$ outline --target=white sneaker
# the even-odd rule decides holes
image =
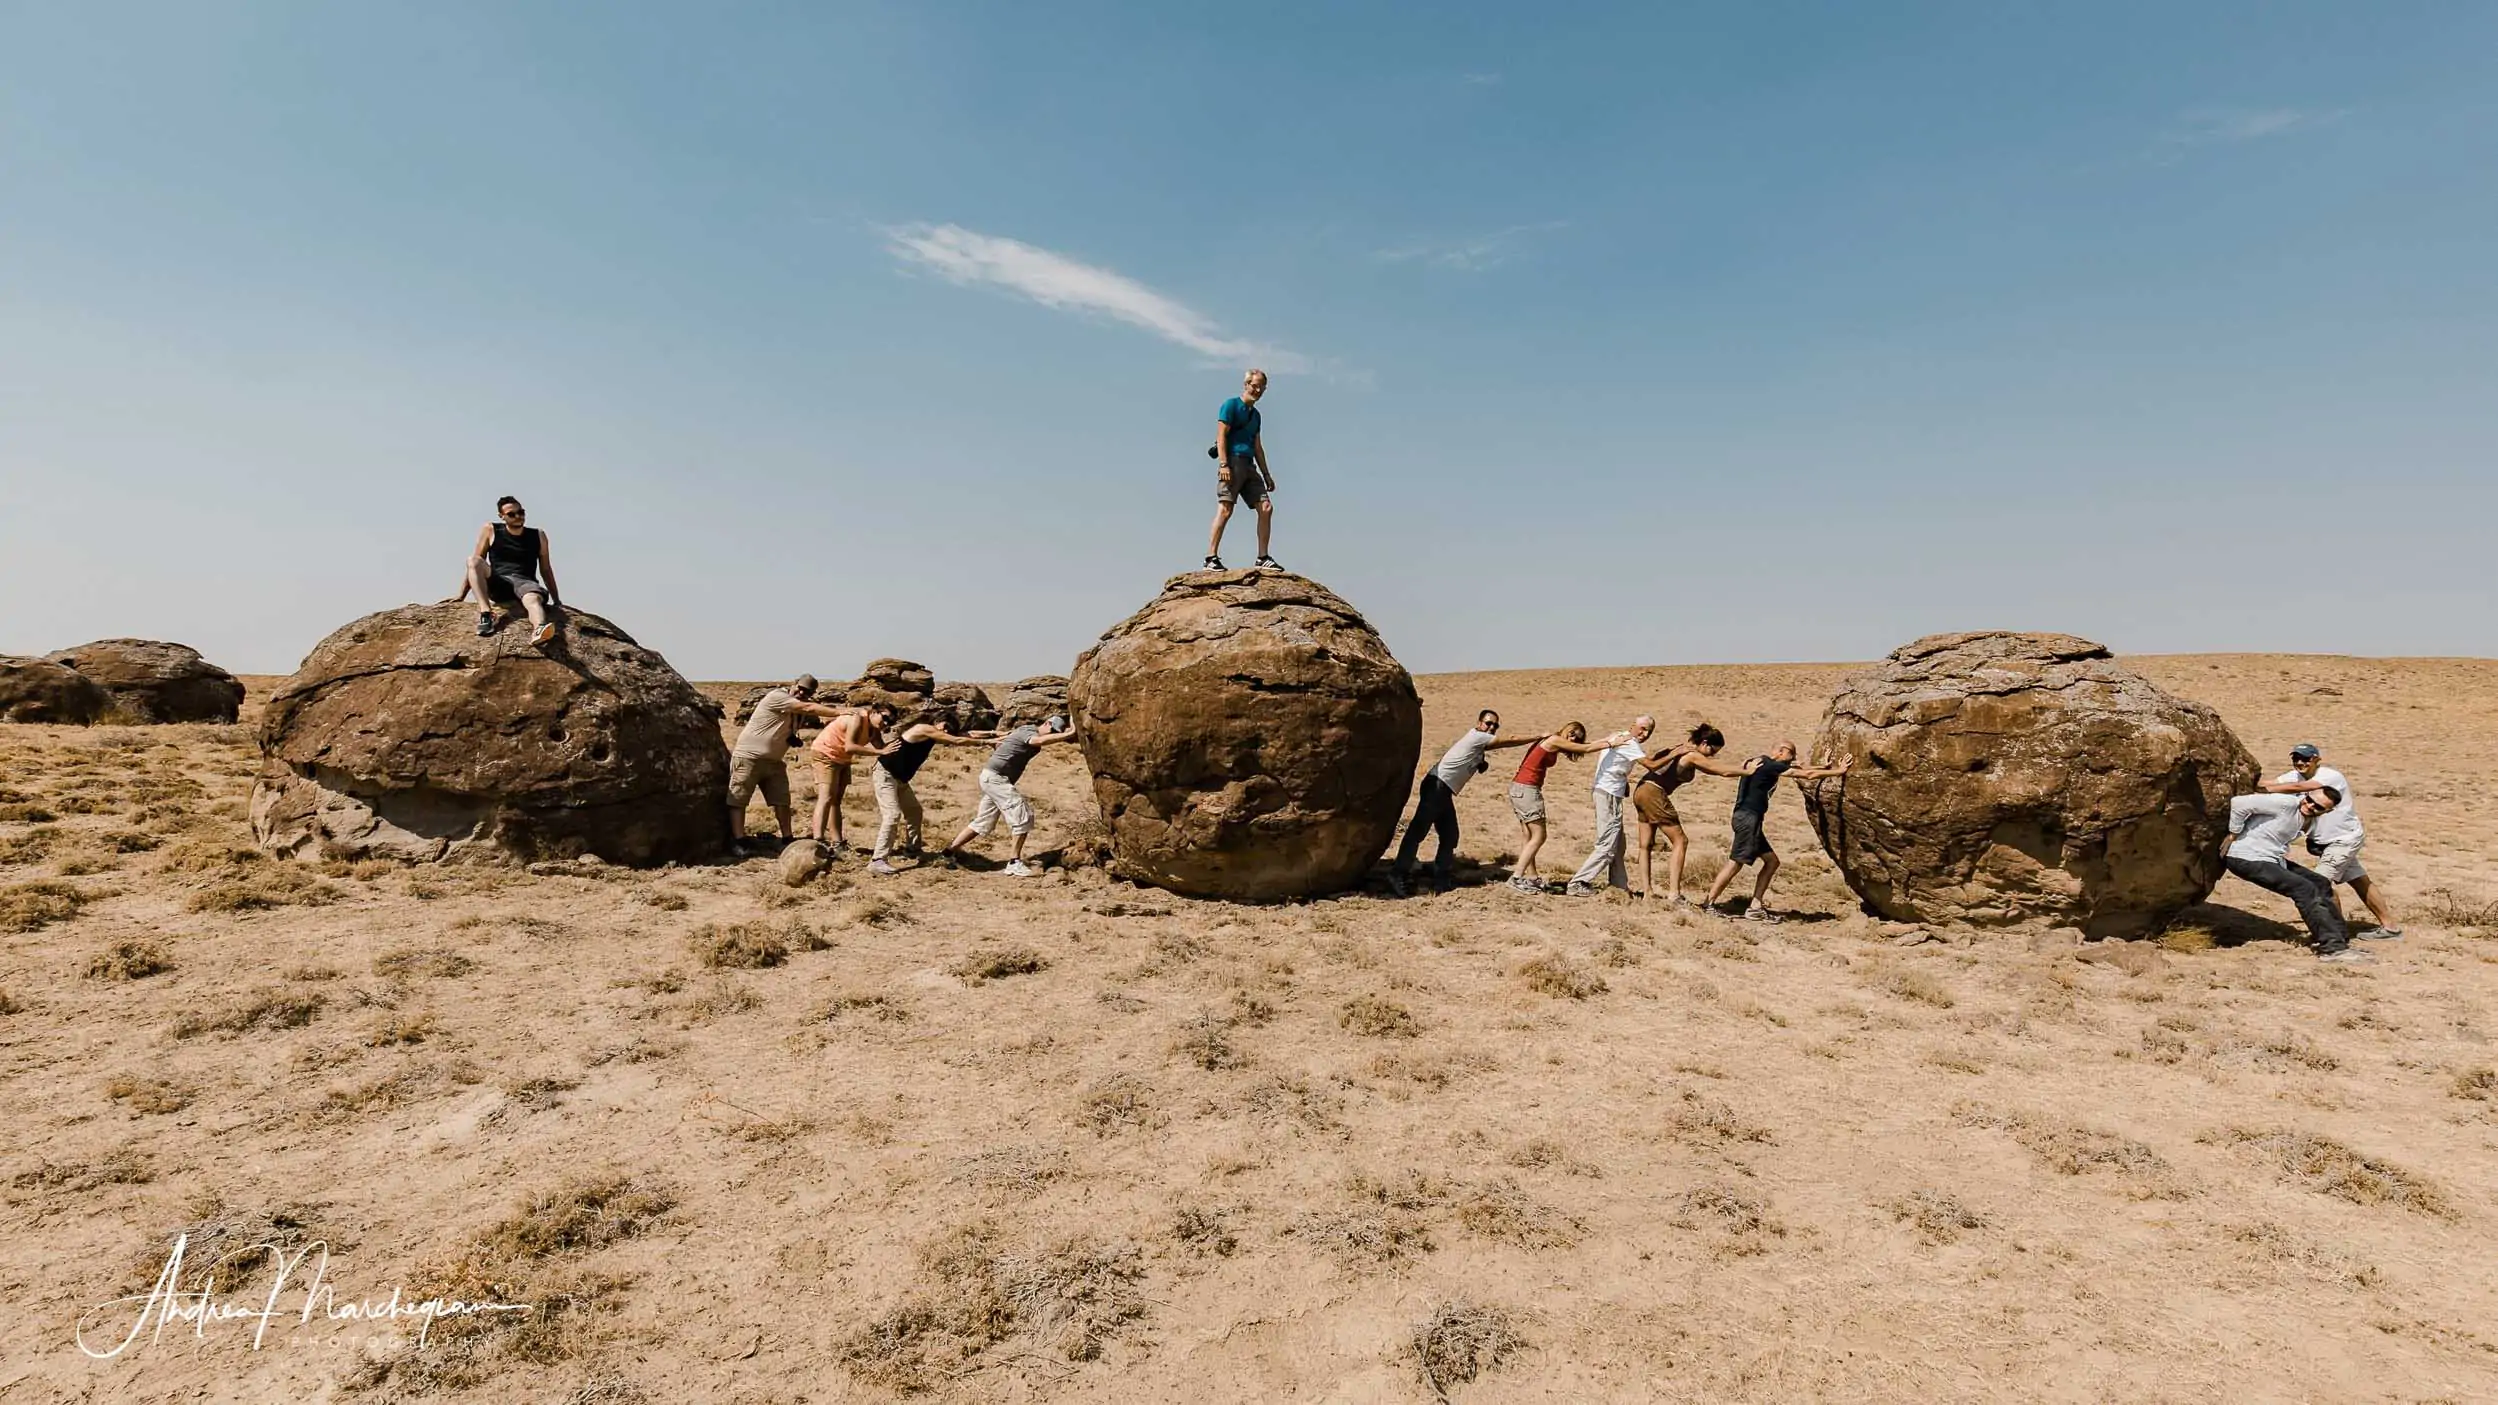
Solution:
[[[1019,878],[1034,876],[1035,871],[1019,860],[1008,862],[1002,871],[1007,876]]]
[[[2345,948],[2316,958],[2321,963],[2336,964],[2373,964],[2374,958],[2366,952],[2353,948]]]

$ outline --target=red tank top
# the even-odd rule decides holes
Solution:
[[[1542,785],[1551,766],[1559,754],[1539,742],[1528,749],[1515,776],[1515,783],[1538,787]]]

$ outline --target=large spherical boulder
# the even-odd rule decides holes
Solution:
[[[2103,646],[2068,635],[1991,631],[1930,636],[1895,650],[1885,662],[1848,680],[1828,706],[1814,756],[1855,760],[1848,776],[1804,785],[1808,811],[1827,851],[1870,911],[1896,920],[1993,926],[2030,922],[2076,927],[2092,938],[2146,935],[2210,892],[2222,871],[2219,848],[2231,799],[2259,778],[2253,757],[2210,707],[2173,696],[2117,663]]]
[[[178,643],[123,638],[102,640],[49,654],[46,658],[71,668],[97,683],[112,697],[108,720],[139,724],[196,723],[231,723],[237,720],[245,689],[230,673],[208,662],[198,651]]]
[[[0,655],[0,722],[90,724],[102,719],[112,704],[111,696],[97,683],[65,665],[47,659]]]
[[[485,858],[554,859],[589,855],[631,866],[708,859],[725,848],[727,759],[717,708],[656,654],[601,617],[567,609],[562,633],[541,651],[517,625],[479,639],[472,608],[442,604],[404,606],[360,619],[324,639],[271,698],[260,722],[261,776],[251,804],[255,834],[272,851],[299,857]]]
[[[1421,744],[1421,707],[1412,679],[1360,614],[1326,588],[1294,574],[1262,570],[1191,573],[1168,581],[1160,595],[1079,658],[1069,687],[1074,717],[1110,842],[1114,872],[1186,894],[1261,901],[1328,893],[1356,884],[1393,837]]]
[[[1061,676],[1045,675],[1025,678],[1015,683],[998,703],[999,725],[1009,728],[1038,724],[1051,716],[1068,714],[1070,679]]]

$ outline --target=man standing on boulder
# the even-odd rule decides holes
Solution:
[[[2345,797],[2330,786],[2297,795],[2260,793],[2233,798],[2222,851],[2226,870],[2242,879],[2292,899],[2310,932],[2319,960],[2340,964],[2360,964],[2372,959],[2365,953],[2349,947],[2349,932],[2335,907],[2332,882],[2288,861],[2288,846],[2299,837],[2304,826],[2338,806]]]
[[[497,605],[519,604],[535,627],[531,642],[541,647],[552,640],[557,630],[549,612],[557,594],[546,534],[526,525],[526,511],[517,498],[506,495],[497,501],[498,522],[486,524],[479,532],[459,590],[447,603],[458,603],[475,591],[481,610],[477,633],[481,638],[492,635],[500,622]]]
[[[731,752],[728,804],[731,843],[744,846],[746,810],[756,789],[760,787],[774,815],[781,845],[792,843],[790,794],[784,758],[800,716],[828,721],[840,715],[840,709],[812,702],[819,684],[814,676],[803,673],[784,687],[771,689],[758,699]]]
[[[1420,781],[1415,806],[1389,875],[1390,890],[1400,897],[1405,896],[1425,830],[1436,830],[1439,842],[1432,865],[1435,888],[1444,894],[1454,887],[1453,869],[1461,834],[1454,804],[1455,797],[1475,775],[1489,768],[1486,755],[1490,750],[1533,745],[1539,738],[1532,734],[1506,740],[1496,739],[1501,723],[1496,711],[1485,709],[1479,713],[1475,727],[1459,739]]]
[[[1255,367],[1245,374],[1241,396],[1226,400],[1219,410],[1218,436],[1212,452],[1218,462],[1217,509],[1212,523],[1204,569],[1224,570],[1220,556],[1221,542],[1237,501],[1246,501],[1257,512],[1258,567],[1279,567],[1269,553],[1275,484],[1262,446],[1261,415],[1256,407],[1266,390],[1267,374]]]
[[[1566,897],[1594,896],[1599,880],[1628,891],[1628,877],[1624,854],[1622,808],[1630,790],[1629,773],[1634,765],[1645,760],[1644,743],[1653,733],[1656,724],[1653,716],[1643,715],[1634,720],[1625,738],[1599,754],[1592,783],[1597,833],[1593,849],[1565,888]]]
[[[1023,862],[1026,841],[1035,824],[1033,810],[1016,785],[1039,748],[1072,740],[1074,735],[1066,716],[1050,716],[1038,727],[1028,725],[1017,727],[1000,740],[979,776],[981,799],[974,817],[943,851],[943,857],[954,860],[974,837],[985,837],[1002,818],[1012,836],[1012,855],[1003,872],[1011,877],[1029,877],[1035,872]]]
[[[2306,845],[2315,862],[2313,871],[2330,883],[2348,885],[2368,908],[2377,925],[2353,934],[2364,938],[2394,939],[2402,936],[2379,892],[2357,857],[2366,837],[2347,780],[2337,769],[2324,765],[2319,747],[2303,742],[2291,749],[2292,770],[2259,788],[2266,794],[2292,794],[2331,791],[2341,796],[2338,803],[2308,826]]]
[[[1729,856],[1710,887],[1703,905],[1713,909],[1740,870],[1757,859],[1762,863],[1752,898],[1743,915],[1746,919],[1767,922],[1780,920],[1765,905],[1766,893],[1782,861],[1768,840],[1763,827],[1771,797],[1779,778],[1790,773],[1800,780],[1832,779],[1848,772],[1853,758],[1828,767],[1799,766],[1797,746],[1791,742],[1782,742],[1771,754],[1752,758],[1742,769],[1732,816],[1733,838]]]
[[[916,855],[921,842],[922,809],[913,788],[914,777],[937,744],[974,745],[999,739],[995,730],[954,734],[936,714],[924,711],[900,732],[897,742],[877,761],[872,779],[879,812],[879,826],[869,872],[879,876],[892,876],[899,872],[889,864],[897,831],[902,835],[906,849]]]

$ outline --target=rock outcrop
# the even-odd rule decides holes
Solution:
[[[0,655],[0,721],[29,723],[92,724],[103,718],[113,702],[110,695],[97,683],[65,665],[42,658]]]
[[[101,686],[112,698],[105,720],[132,724],[231,723],[237,720],[245,689],[230,673],[208,662],[194,649],[178,643],[122,638],[97,641],[47,655],[48,660],[70,667]]]
[[[360,619],[324,639],[270,699],[259,726],[263,769],[251,804],[255,833],[264,847],[289,856],[558,859],[590,854],[612,863],[644,865],[711,858],[725,848],[726,750],[719,733],[719,709],[657,655],[599,616],[568,608],[563,633],[542,652],[515,626],[480,640],[472,609],[448,604],[404,606]]]
[[[1043,675],[1018,680],[998,704],[998,725],[1008,728],[1038,724],[1053,715],[1067,715],[1070,703],[1070,679],[1061,676]]]
[[[1884,663],[1847,681],[1829,705],[1811,755],[1816,761],[1855,760],[1848,776],[1803,785],[1807,807],[1827,851],[1870,911],[1895,920],[1988,926],[2033,922],[2080,928],[2089,937],[2144,936],[2210,892],[2222,872],[2219,849],[2231,798],[2258,779],[2256,761],[2210,707],[2174,697],[2116,662],[2103,646],[2068,635],[1993,631],[1929,636],[1894,651]]]
[[[1186,894],[1244,900],[1270,900],[1329,893],[1357,883],[1393,837],[1419,754],[1422,710],[1412,679],[1357,610],[1322,586],[1288,572],[1254,570],[1192,573],[1170,579],[1159,596],[1079,658],[1069,691],[1116,873]]]
[[[940,714],[949,729],[958,733],[995,728],[1000,722],[1000,711],[985,690],[971,683],[952,682],[939,685],[930,697],[928,705]]]

